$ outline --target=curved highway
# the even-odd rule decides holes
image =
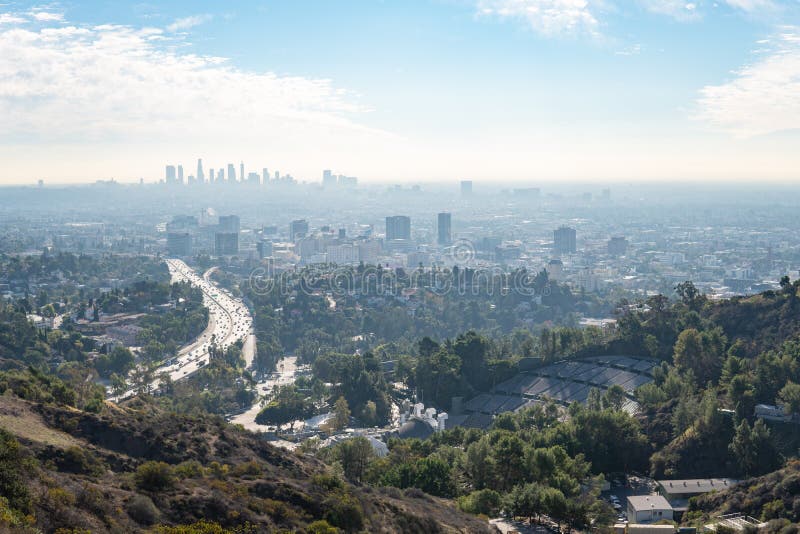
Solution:
[[[255,345],[253,321],[248,309],[240,299],[235,298],[226,290],[218,287],[210,281],[210,276],[216,268],[211,268],[201,277],[182,260],[174,259],[165,259],[173,282],[187,282],[203,291],[203,304],[209,309],[209,323],[204,332],[192,342],[181,348],[176,356],[168,360],[161,366],[153,370],[153,376],[157,377],[150,384],[150,390],[157,389],[160,383],[159,377],[165,373],[174,381],[182,379],[196,372],[209,362],[209,350],[214,343],[221,351],[240,340],[243,341],[243,355],[247,367],[252,366],[255,355]],[[132,386],[127,392],[112,401],[131,396],[135,392]]]

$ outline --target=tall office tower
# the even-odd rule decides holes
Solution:
[[[451,244],[452,240],[451,231],[451,214],[449,213],[443,212],[438,214],[437,223],[438,245],[445,246]]]
[[[229,183],[233,183],[236,182],[236,175],[235,166],[232,164],[228,164],[227,169],[227,179]]]
[[[309,226],[308,222],[304,218],[299,220],[295,220],[290,223],[289,231],[290,241],[295,241],[296,238],[303,237],[307,236],[309,232]]]
[[[215,171],[213,168],[209,170],[209,177],[208,182],[210,183],[214,183],[215,181]]]
[[[386,218],[386,239],[389,240],[398,240],[396,239],[410,240],[411,236],[411,219],[407,216],[391,216]]]
[[[460,191],[462,196],[468,196],[472,195],[473,189],[473,182],[470,180],[464,180],[460,182]]]
[[[273,255],[273,243],[268,240],[259,240],[256,245],[256,249],[260,260],[269,257]]]
[[[172,256],[181,257],[190,256],[192,253],[192,238],[190,233],[186,232],[169,232],[167,235],[167,247],[168,253]]]
[[[243,162],[240,162],[240,170],[239,177],[240,181],[244,182],[245,180],[245,171]]]
[[[238,254],[239,249],[238,242],[239,233],[217,232],[215,235],[215,255],[220,256]]]
[[[196,179],[199,184],[201,184],[205,182],[205,178],[203,170],[202,161],[202,159],[198,159],[197,166],[197,168]]]
[[[573,228],[563,226],[554,231],[554,251],[560,253],[568,254],[576,252],[576,230]]]
[[[274,178],[275,180],[279,180],[280,179],[280,175],[279,171],[275,171],[274,174]]]
[[[183,184],[184,178],[184,173],[182,165],[178,165],[177,170],[177,182],[181,184]]]
[[[269,172],[267,168],[263,168],[262,171],[262,184],[264,185],[268,184],[270,176],[269,177]]]
[[[333,175],[331,170],[323,170],[322,186],[327,187],[331,187],[337,185],[337,176]]]
[[[217,175],[217,182],[221,183],[225,182],[225,170],[226,169],[222,168],[218,170]]]
[[[627,253],[628,243],[627,239],[624,237],[612,237],[607,244],[608,254],[612,256],[623,256]]]
[[[347,235],[346,234],[346,228],[340,228],[338,231],[338,237],[341,241],[342,240],[346,239]]]
[[[256,172],[250,172],[249,174],[248,172],[247,182],[250,184],[255,185],[259,185],[260,183],[261,176]]]
[[[170,184],[176,182],[176,167],[173,165],[167,165],[165,175],[165,183]]]
[[[240,229],[240,220],[239,216],[235,215],[230,215],[226,216],[219,216],[219,231],[223,233],[239,233]]]

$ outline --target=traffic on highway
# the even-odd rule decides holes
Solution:
[[[210,279],[212,268],[201,277],[183,261],[176,259],[166,259],[173,282],[180,281],[188,282],[203,291],[204,305],[209,309],[209,327],[191,344],[186,346],[157,373],[167,372],[174,381],[193,373],[208,363],[210,347],[215,344],[217,348],[223,351],[238,341],[245,342],[252,333],[253,321],[249,311],[241,300],[233,297],[228,291],[213,284]]]

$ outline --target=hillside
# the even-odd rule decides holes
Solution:
[[[691,510],[697,515],[714,516],[731,513],[741,513],[764,520],[784,518],[794,522],[800,522],[800,460],[791,460],[781,469],[763,476],[746,480],[724,492],[715,492],[698,498],[692,502]]]
[[[0,525],[19,527],[19,532],[27,532],[31,526],[52,533],[58,528],[85,529],[95,532],[143,532],[161,525],[191,525],[205,519],[233,532],[333,532],[327,524],[336,525],[347,531],[392,532],[487,532],[487,523],[459,512],[445,501],[416,492],[351,486],[333,474],[319,461],[279,449],[215,417],[188,417],[164,412],[143,400],[135,400],[123,407],[108,404],[98,415],[62,405],[24,400],[7,388],[0,398],[0,492],[7,499],[0,502]],[[173,532],[163,528],[156,532]]]

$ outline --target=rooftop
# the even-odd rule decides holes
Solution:
[[[664,490],[667,494],[688,494],[707,493],[713,491],[721,491],[729,488],[738,482],[732,479],[721,478],[717,479],[689,479],[667,480],[656,481]]]
[[[626,497],[630,507],[631,507],[636,511],[642,511],[655,509],[660,510],[671,510],[672,508],[668,501],[662,495],[642,495],[640,496],[632,496]]]

